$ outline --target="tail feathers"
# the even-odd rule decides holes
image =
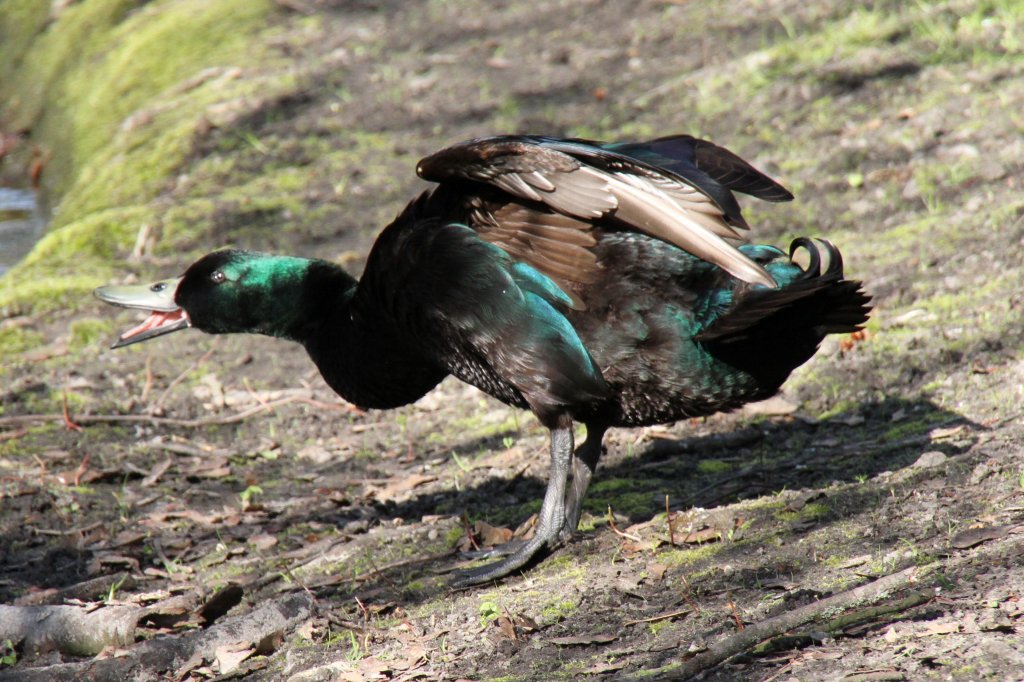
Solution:
[[[786,269],[781,272],[768,268],[780,283],[778,289],[750,288],[737,295],[734,305],[698,336],[698,341],[729,343],[762,336],[769,330],[783,334],[809,329],[821,337],[831,333],[847,333],[859,330],[868,318],[870,297],[862,291],[860,281],[844,280],[842,255],[835,246],[826,240],[801,237],[793,241],[789,250],[790,260],[801,247],[808,253],[810,261],[806,268],[793,267],[795,263],[786,264]]]
[[[717,357],[759,376],[763,385],[778,387],[793,369],[812,357],[824,336],[833,333],[847,333],[859,330],[868,319],[870,297],[862,290],[860,281],[843,279],[843,265],[839,250],[827,241],[799,238],[790,247],[790,261],[798,249],[806,249],[811,261],[805,269],[793,263],[779,262],[779,268],[767,268],[780,283],[779,289],[751,287],[738,291],[733,306],[697,337]]]

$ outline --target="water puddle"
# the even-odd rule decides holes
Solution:
[[[43,234],[45,226],[45,219],[40,209],[34,192],[30,190],[0,187],[0,276],[26,255],[35,243]]]

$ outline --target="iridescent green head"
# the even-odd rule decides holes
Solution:
[[[209,254],[192,264],[181,277],[148,285],[100,287],[95,292],[96,297],[115,305],[148,310],[151,314],[143,323],[121,335],[114,347],[124,346],[188,327],[194,327],[209,333],[257,333],[292,338],[297,325],[301,323],[309,299],[306,295],[307,277],[311,265],[319,261],[236,250],[225,250]]]

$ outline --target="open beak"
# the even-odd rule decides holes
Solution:
[[[174,296],[181,278],[175,278],[146,285],[120,286],[110,286],[100,287],[94,290],[94,295],[101,300],[112,305],[129,308],[147,310],[150,314],[142,323],[122,334],[110,348],[118,348],[146,340],[191,326],[187,313],[175,303]]]

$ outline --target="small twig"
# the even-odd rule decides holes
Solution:
[[[81,431],[83,430],[81,426],[72,420],[69,409],[67,392],[66,389],[63,393],[62,406],[62,417],[67,431]]]
[[[297,396],[296,401],[315,407],[325,409],[333,409],[345,411],[357,415],[364,415],[366,411],[348,402],[336,403],[330,403],[317,400],[312,398]]]
[[[792,660],[784,665],[772,675],[769,677],[764,679],[763,682],[772,682],[780,677],[789,671],[793,668],[793,664]]]
[[[222,425],[240,422],[253,415],[265,411],[271,410],[289,403],[296,402],[310,403],[309,399],[296,396],[290,396],[276,401],[269,402],[264,405],[259,405],[225,417],[212,417],[200,419],[182,419],[163,417],[152,415],[84,415],[77,418],[77,422],[82,424],[97,423],[111,423],[124,422],[135,423],[142,422],[163,425],[190,427],[201,427],[211,425]],[[0,425],[30,423],[61,420],[61,415],[45,414],[33,414],[31,415],[18,415],[7,417],[0,417]],[[337,409],[343,409],[340,405]],[[329,405],[320,404],[325,407]]]
[[[683,594],[683,598],[695,613],[701,613],[702,611],[692,596],[692,589],[684,572],[680,576],[683,582],[686,592]]]
[[[667,524],[670,546],[674,548],[675,547],[674,532],[672,521],[672,515],[670,511],[669,500],[669,495],[666,493],[665,498],[666,524]]]
[[[317,599],[308,586],[292,572],[291,568],[285,564],[280,568],[280,572],[284,574],[292,581],[300,587],[311,599],[316,604]],[[261,560],[265,560],[261,553],[258,553]]]
[[[86,453],[76,469],[74,476],[74,484],[76,487],[80,485],[81,477],[86,473],[90,459],[90,453]]]
[[[372,571],[380,575],[383,580],[393,589],[397,589],[398,587],[393,580],[379,570],[372,556],[372,552],[369,548],[366,553],[367,558],[371,567]]]
[[[470,543],[474,550],[479,551],[481,549],[479,545],[476,541],[466,512],[464,510],[462,517],[465,533],[470,542]]]
[[[695,612],[689,608],[673,612],[666,613],[642,619],[627,621],[623,623],[623,627],[643,623],[657,622],[674,618],[683,615]]]
[[[369,610],[355,594],[353,597],[357,603],[362,613],[363,619],[363,647],[364,651],[368,649],[369,637]]]
[[[265,406],[267,402],[264,398],[257,393],[252,387],[247,377],[243,377],[243,385],[251,397],[258,403]]]
[[[621,531],[617,528],[614,520],[611,506],[608,507],[607,517],[611,528],[617,535],[631,540],[637,543],[641,543],[642,539],[637,536]]]
[[[154,378],[152,369],[153,355],[151,352],[147,357],[145,366],[146,378],[142,393],[139,401],[143,403],[147,402],[152,389]]]
[[[731,615],[736,625],[738,630],[741,631],[745,629],[745,626],[739,614],[738,610],[734,601],[730,598],[727,602],[731,612]]]
[[[104,522],[100,521],[83,526],[59,530],[54,529],[39,528],[32,525],[26,527],[37,535],[58,536],[66,536],[80,534],[96,529],[104,525]]]

